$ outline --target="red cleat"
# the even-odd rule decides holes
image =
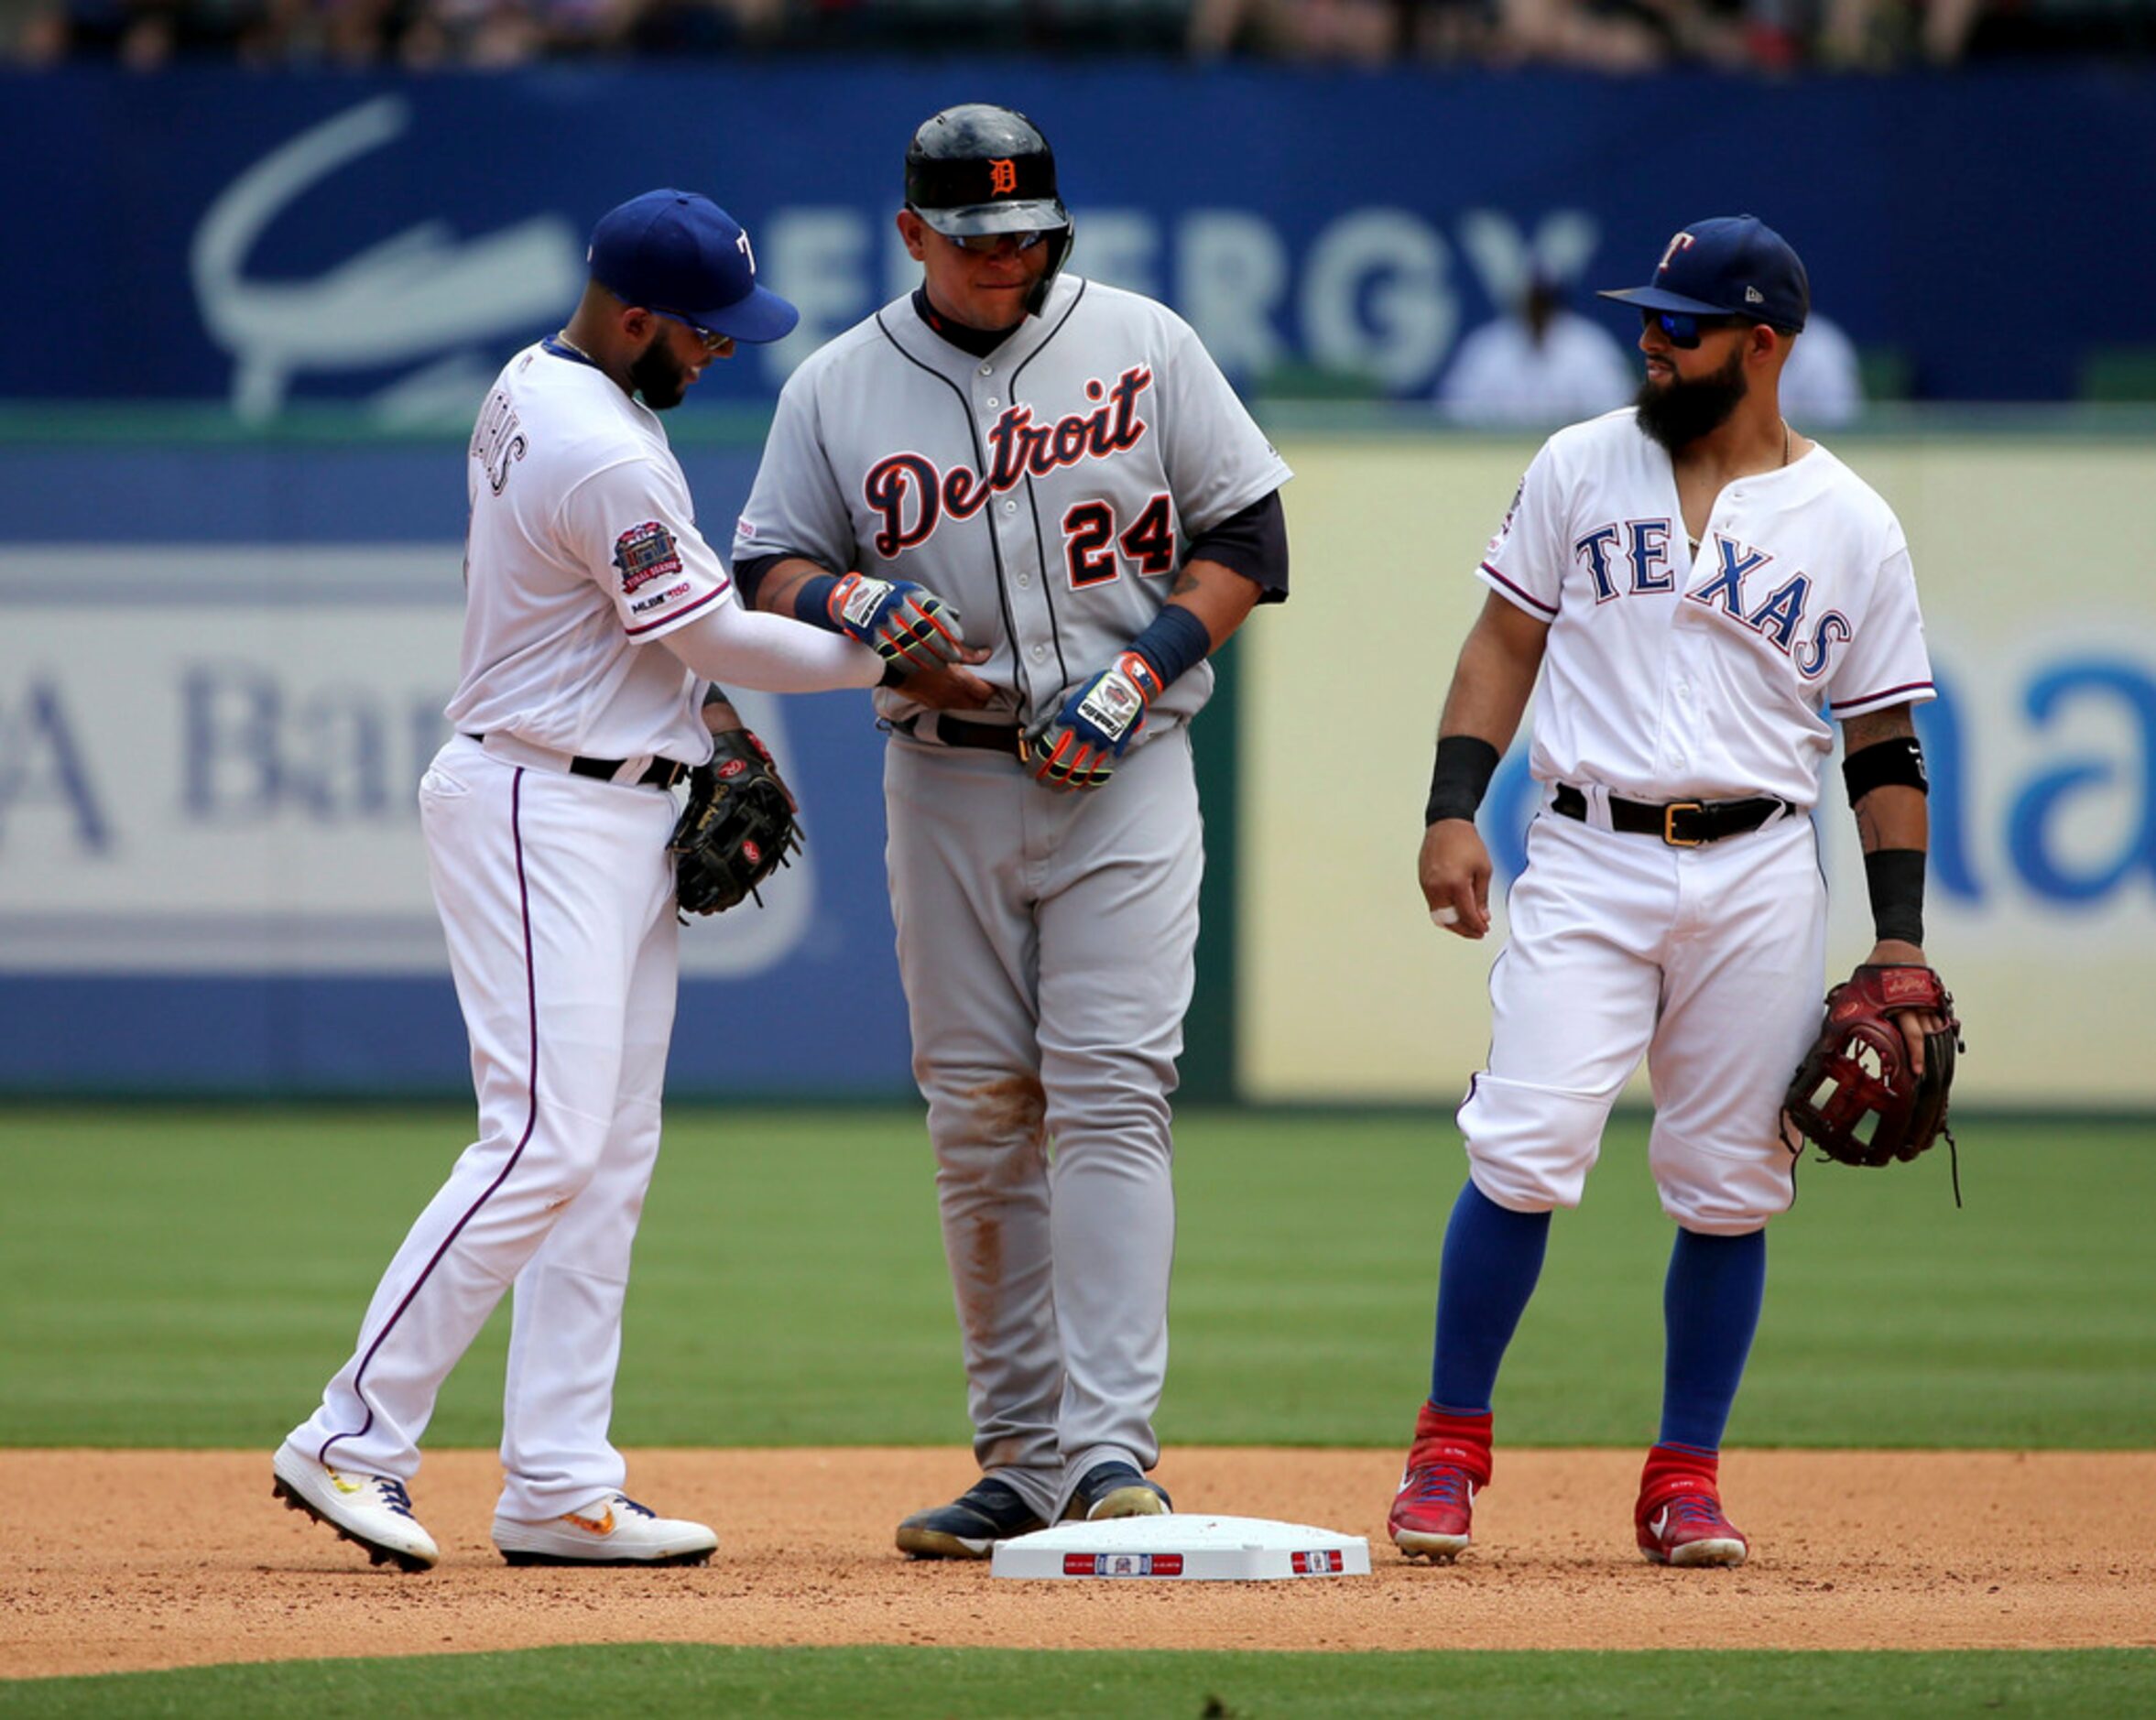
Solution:
[[[1388,1535],[1406,1558],[1449,1563],[1470,1545],[1473,1501],[1477,1489],[1488,1483],[1492,1467],[1489,1413],[1467,1417],[1446,1414],[1425,1403],[1419,1415],[1415,1441],[1388,1519]]]
[[[1714,1457],[1657,1445],[1649,1453],[1635,1513],[1638,1541],[1644,1557],[1650,1562],[1684,1567],[1734,1567],[1743,1564],[1748,1553],[1748,1540],[1724,1516],[1718,1496],[1717,1464]]]

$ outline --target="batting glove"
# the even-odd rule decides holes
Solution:
[[[886,661],[899,661],[918,669],[941,668],[958,660],[964,646],[958,612],[923,586],[912,582],[885,582],[852,571],[838,580],[826,603],[830,618],[840,630],[876,650]]]
[[[1028,736],[1028,768],[1036,780],[1060,791],[1091,791],[1104,786],[1143,723],[1149,703],[1161,691],[1159,677],[1145,658],[1134,651],[1125,651],[1107,668],[1079,687],[1066,700],[1056,717]]]

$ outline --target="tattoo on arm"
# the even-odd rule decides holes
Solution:
[[[1853,809],[1862,851],[1867,855],[1883,850],[1927,846],[1928,833],[1922,794],[1913,789],[1885,784],[1866,794]],[[1844,720],[1842,729],[1845,756],[1852,756],[1880,743],[1915,736],[1911,705],[1900,704]]]
[[[1198,590],[1200,582],[1187,562],[1178,572],[1171,589],[1170,596],[1182,595]]]
[[[1853,754],[1869,746],[1898,737],[1912,735],[1915,732],[1910,706],[1902,704],[1846,719],[1842,724],[1845,754]]]

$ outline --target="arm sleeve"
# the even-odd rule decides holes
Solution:
[[[738,590],[745,606],[754,607],[763,581],[774,567],[789,557],[781,551],[744,556],[737,552],[734,559],[733,569]]]
[[[843,636],[828,633],[786,616],[746,610],[729,595],[668,630],[660,642],[693,672],[705,679],[768,692],[805,692],[878,685],[886,665],[876,652]]]
[[[1260,587],[1259,603],[1285,601],[1289,592],[1289,545],[1284,513],[1277,490],[1193,538],[1185,561],[1203,558],[1225,566]]]
[[[1846,616],[1851,635],[1827,676],[1826,691],[1830,714],[1837,721],[1898,704],[1927,701],[1936,696],[1911,560],[1899,528],[1895,529],[1862,615]],[[1831,616],[1816,625],[1824,628]]]
[[[1168,332],[1157,386],[1160,391],[1159,428],[1163,441],[1161,457],[1183,533],[1192,539],[1278,489],[1294,475],[1247,410],[1192,329],[1163,308]]]
[[[735,526],[732,551],[736,563],[757,560],[768,570],[771,557],[802,556],[838,574],[855,568],[859,561],[851,515],[822,439],[820,403],[811,369],[803,368],[782,389],[752,490]]]
[[[1483,582],[1527,613],[1547,622],[1558,614],[1565,561],[1562,488],[1550,444],[1545,443],[1526,473],[1506,517],[1487,546],[1476,572]]]

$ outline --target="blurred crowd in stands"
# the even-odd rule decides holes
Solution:
[[[1621,73],[1674,65],[1773,71],[1807,67],[1859,71],[2032,55],[2145,56],[2156,50],[2156,0],[0,0],[0,57],[34,67],[98,60],[146,70],[190,58],[274,64],[508,67],[550,59],[708,57],[800,50],[1128,53],[1364,64],[1410,60],[1504,66],[1542,64]]]

